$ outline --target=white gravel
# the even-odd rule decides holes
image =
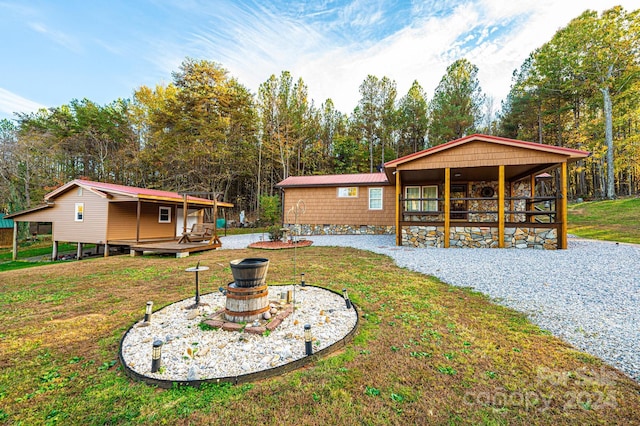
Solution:
[[[394,235],[350,236],[310,236],[314,246],[347,246],[387,255],[394,259],[398,266],[437,277],[443,281],[456,286],[473,288],[487,295],[496,302],[524,313],[537,325],[584,351],[623,371],[635,380],[640,382],[640,245],[607,242],[569,238],[569,248],[565,250],[499,249],[445,249],[396,247]],[[249,244],[267,236],[262,234],[222,237],[222,249],[246,248]]]
[[[285,285],[279,286],[269,285],[269,299],[275,309],[279,309],[280,292],[291,290],[294,294],[296,309],[275,329],[267,335],[259,335],[242,332],[200,329],[199,323],[225,307],[226,298],[219,292],[202,295],[200,301],[205,305],[194,309],[189,307],[195,303],[193,297],[170,305],[154,312],[150,324],[144,324],[142,320],[131,328],[123,338],[121,352],[123,361],[130,369],[143,376],[166,381],[187,381],[235,377],[281,366],[305,357],[304,324],[311,325],[314,353],[328,347],[346,336],[356,326],[357,314],[354,309],[347,309],[343,296],[314,286]],[[163,341],[160,372],[151,373],[152,344],[157,340]]]

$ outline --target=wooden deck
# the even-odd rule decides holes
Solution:
[[[185,242],[179,243],[177,238],[170,240],[143,240],[139,241],[131,240],[119,240],[109,241],[108,245],[115,246],[129,246],[131,256],[137,256],[148,253],[174,254],[178,257],[186,257],[191,253],[212,250],[221,247],[220,243],[209,244],[209,241],[197,242]]]

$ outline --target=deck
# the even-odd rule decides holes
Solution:
[[[111,246],[125,246],[129,247],[132,256],[138,256],[144,253],[174,254],[178,257],[186,257],[191,253],[212,250],[221,247],[221,243],[216,243],[210,244],[210,241],[194,242],[185,242],[179,243],[177,238],[170,240],[142,240],[138,241],[132,240],[113,240],[108,243]]]

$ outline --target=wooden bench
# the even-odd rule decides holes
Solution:
[[[211,245],[215,242],[219,242],[218,238],[214,231],[215,231],[215,223],[197,223],[192,226],[191,230],[183,234],[177,243],[201,242],[208,241]]]

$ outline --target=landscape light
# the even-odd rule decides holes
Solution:
[[[161,363],[161,355],[163,342],[160,340],[156,340],[153,342],[152,355],[152,361],[151,372],[154,373],[159,371]]]
[[[304,324],[304,330],[305,352],[307,356],[308,356],[313,354],[312,341],[311,325],[310,324],[306,324],[305,326]]]
[[[148,301],[146,304],[146,309],[145,313],[144,320],[145,323],[149,323],[151,322],[152,310],[153,303],[152,301]]]
[[[301,286],[305,286],[306,285],[305,278],[305,273],[301,273]]]
[[[347,290],[346,288],[343,288],[342,292],[346,304],[346,308],[349,309],[351,309],[352,305],[348,295]]]

